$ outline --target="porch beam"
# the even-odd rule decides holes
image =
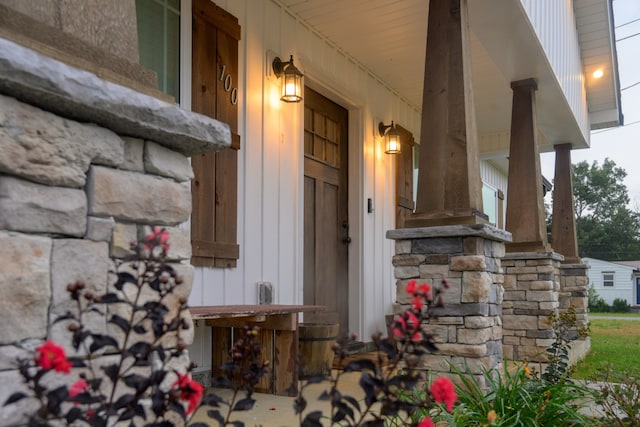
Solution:
[[[512,233],[513,241],[505,246],[508,252],[547,252],[551,251],[546,232],[539,151],[536,139],[537,119],[535,93],[537,89],[537,82],[532,78],[512,82],[511,87],[513,91],[508,183],[507,200],[506,229]]]
[[[406,221],[406,227],[486,223],[488,218],[482,212],[482,199],[477,134],[472,89],[468,10],[467,0],[430,0],[429,10],[421,130],[420,156],[416,210]]]
[[[563,255],[565,264],[576,264],[581,262],[578,253],[576,219],[573,193],[572,176],[571,151],[572,145],[568,143],[554,146],[555,152],[555,165],[553,199],[552,222],[551,238],[553,249]]]

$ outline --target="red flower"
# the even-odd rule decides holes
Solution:
[[[428,297],[431,295],[431,290],[429,285],[425,283],[419,286],[416,292],[418,294]]]
[[[422,301],[422,297],[418,296],[416,296],[411,302],[412,308],[417,311],[423,310],[422,309],[424,305]]]
[[[37,354],[34,358],[36,364],[45,370],[53,369],[58,372],[69,373],[72,365],[67,359],[64,349],[55,343],[49,340],[36,349]]]
[[[418,425],[418,427],[435,427],[435,425],[431,419],[431,418],[427,416],[428,417],[423,418]]]
[[[188,415],[192,413],[198,406],[202,397],[204,390],[203,386],[197,382],[191,379],[189,375],[183,375],[178,373],[178,378],[175,382],[172,387],[181,391],[180,398],[182,400],[188,402],[188,407],[186,413]]]
[[[411,330],[415,330],[418,326],[419,324],[419,320],[416,315],[412,312],[408,310],[405,313],[407,322]]]
[[[412,280],[407,284],[406,289],[407,292],[413,295],[415,294],[415,292],[417,284],[416,280]]]
[[[431,286],[425,283],[418,286],[417,281],[413,280],[407,284],[406,288],[406,292],[414,296],[411,302],[412,308],[417,311],[421,310],[426,302],[431,298]]]
[[[169,233],[163,228],[155,226],[157,227],[153,227],[152,232],[145,237],[143,244],[147,250],[151,250],[155,247],[160,247],[166,252],[168,252],[171,246],[167,243],[169,239]]]
[[[436,402],[445,404],[447,411],[451,412],[453,406],[457,399],[457,396],[455,392],[453,383],[449,379],[445,377],[438,377],[433,383],[430,388],[430,392]]]
[[[69,389],[69,396],[72,398],[82,393],[86,392],[88,388],[88,384],[84,379],[80,379],[72,385]]]

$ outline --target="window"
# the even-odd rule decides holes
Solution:
[[[603,286],[606,287],[613,287],[614,285],[614,272],[603,272]]]
[[[136,7],[140,64],[145,67],[156,72],[158,77],[158,89],[172,96],[178,103],[179,99],[180,64],[179,60],[180,56],[180,0],[136,0]]]

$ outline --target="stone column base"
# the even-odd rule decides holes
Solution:
[[[397,303],[409,305],[410,297],[405,290],[407,284],[413,280],[437,285],[446,277],[451,287],[444,292],[444,307],[431,309],[438,317],[423,325],[423,330],[436,336],[437,352],[423,357],[423,369],[443,374],[452,373],[452,366],[474,375],[484,385],[484,370],[499,367],[503,359],[502,346],[502,303],[503,295],[501,259],[505,255],[504,243],[512,238],[509,233],[486,224],[472,224],[392,230],[387,232],[387,237],[396,240],[396,254],[392,260],[395,268]]]
[[[505,357],[510,360],[521,361],[526,360],[540,362],[547,362],[546,350],[554,341],[554,331],[548,317],[551,313],[557,313],[559,308],[560,274],[560,264],[563,259],[562,255],[552,252],[518,252],[516,253],[507,253],[503,259],[504,277],[503,328],[503,349]]]

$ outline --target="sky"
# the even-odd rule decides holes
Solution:
[[[604,162],[605,158],[609,158],[626,171],[627,176],[624,182],[628,190],[631,201],[629,207],[635,211],[640,211],[640,52],[640,35],[634,35],[640,33],[640,0],[613,0],[616,39],[633,36],[625,40],[621,40],[616,43],[617,47],[620,88],[630,88],[621,91],[621,101],[625,126],[603,130],[596,130],[591,133],[591,148],[571,151],[572,163],[587,161],[590,165],[596,160],[600,166]],[[549,180],[553,180],[554,174],[554,153],[542,153],[541,158],[541,167],[543,175]]]

